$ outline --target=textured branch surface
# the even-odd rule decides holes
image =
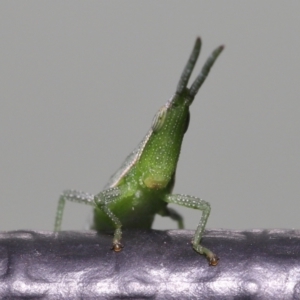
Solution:
[[[62,232],[58,233],[25,231],[4,232],[0,233],[0,299],[7,299],[300,299],[300,231],[290,230],[259,230],[245,231],[207,230],[203,240],[203,245],[208,247],[220,257],[219,264],[215,267],[208,266],[207,259],[193,251],[190,243],[193,235],[193,231],[177,230],[168,231],[144,230],[124,230],[123,240],[124,248],[119,254],[111,251],[112,236],[93,232]]]

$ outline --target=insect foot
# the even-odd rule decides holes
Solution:
[[[213,252],[206,248],[201,246],[202,245],[193,245],[193,249],[197,252],[205,255],[208,261],[210,266],[216,266],[218,264],[219,258],[218,256],[213,253]]]
[[[123,251],[121,250],[125,247],[119,242],[115,242],[117,243],[114,243],[111,249],[112,250],[116,251],[114,252],[118,252]]]
[[[219,258],[219,256],[218,258],[215,254],[213,257],[207,257],[209,262],[209,265],[212,266],[216,266],[218,264]]]

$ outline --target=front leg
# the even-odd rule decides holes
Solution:
[[[120,190],[117,186],[113,188],[110,188],[101,192],[95,196],[91,194],[79,191],[71,190],[64,191],[59,200],[58,205],[56,216],[55,225],[54,231],[61,231],[61,226],[65,202],[68,201],[86,204],[93,206],[101,210],[111,219],[114,224],[116,229],[115,229],[112,249],[117,252],[121,251],[123,247],[120,242],[122,234],[121,227],[122,225],[120,221],[111,211],[108,207],[109,204],[117,200],[120,195]]]
[[[115,229],[112,248],[115,252],[119,252],[122,250],[123,246],[120,241],[122,236],[122,229],[121,231],[122,224],[117,216],[108,208],[109,204],[110,204],[118,200],[120,195],[121,195],[120,188],[118,187],[114,187],[108,189],[101,192],[97,195],[95,197],[95,202],[97,206],[97,208],[104,212],[112,221],[114,224],[116,229]]]
[[[199,198],[194,197],[186,195],[174,194],[169,194],[165,196],[164,200],[169,203],[173,203],[194,209],[198,209],[202,211],[202,216],[198,225],[192,242],[193,246],[193,249],[197,252],[201,254],[205,254],[209,262],[209,264],[214,266],[217,265],[219,258],[211,251],[200,244],[201,239],[210,213],[211,208],[209,203]]]
[[[65,204],[66,201],[70,201],[80,203],[96,206],[94,199],[94,195],[87,193],[79,191],[72,190],[68,190],[63,192],[59,199],[56,215],[54,231],[59,231],[61,230],[61,226],[63,215],[64,208]]]

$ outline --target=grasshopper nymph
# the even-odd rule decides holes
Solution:
[[[168,203],[173,203],[202,211],[202,216],[197,228],[192,242],[193,248],[196,252],[206,255],[210,265],[217,265],[218,257],[211,251],[204,247],[200,243],[210,212],[210,204],[202,199],[188,195],[172,194],[175,178],[175,174],[183,137],[188,128],[190,115],[189,108],[202,84],[205,80],[212,66],[224,47],[220,46],[214,50],[190,88],[186,87],[199,55],[201,46],[201,39],[197,38],[192,52],[180,78],[175,94],[155,115],[150,129],[138,146],[126,159],[122,166],[112,176],[102,192],[96,195],[72,190],[68,190],[63,193],[59,200],[55,224],[55,231],[60,231],[65,200],[88,204],[94,207],[94,222],[92,227],[98,231],[114,230],[113,245],[113,250],[117,252],[122,250],[121,238],[122,234],[122,228],[140,228],[151,229],[155,214],[159,214],[163,216],[168,216],[177,222],[179,228],[183,228],[183,219],[176,211],[167,207]]]

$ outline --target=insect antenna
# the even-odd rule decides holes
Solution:
[[[221,45],[212,52],[212,53],[205,63],[200,73],[195,80],[191,86],[189,90],[189,96],[191,100],[193,100],[199,89],[205,80],[210,70],[217,58],[224,48],[224,47],[225,46]]]
[[[185,90],[190,77],[193,70],[195,66],[197,60],[200,53],[201,45],[201,39],[198,37],[195,42],[195,44],[191,54],[187,63],[183,71],[178,84],[177,87],[176,93],[179,95],[181,95],[184,91]]]

